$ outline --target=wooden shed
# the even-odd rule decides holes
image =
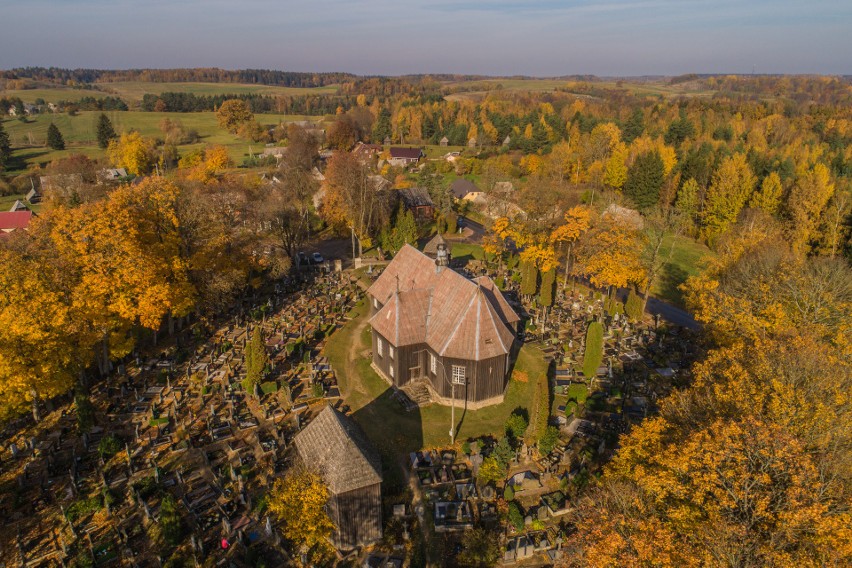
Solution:
[[[300,457],[307,466],[318,470],[328,486],[330,494],[327,511],[336,528],[331,542],[340,550],[348,550],[374,542],[382,538],[381,460],[378,453],[369,441],[361,428],[351,419],[328,405],[300,432],[295,436],[295,444]]]

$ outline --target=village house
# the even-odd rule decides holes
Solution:
[[[360,161],[364,162],[368,162],[381,153],[383,149],[381,145],[375,144],[366,144],[362,142],[358,142],[352,151],[352,154],[359,158]]]
[[[420,148],[390,147],[390,158],[388,161],[391,166],[405,166],[417,164],[424,155]]]
[[[445,135],[439,142],[440,147],[444,147],[448,146],[449,140]]]
[[[0,238],[17,231],[27,230],[33,216],[33,212],[29,210],[16,210],[18,211],[0,212]]]
[[[109,168],[98,171],[98,180],[102,183],[119,181],[124,178],[128,177],[128,174],[125,168]]]
[[[339,549],[348,550],[377,541],[382,538],[381,458],[359,426],[351,419],[330,406],[326,406],[294,439],[298,454],[306,466],[318,471],[329,488],[328,515],[336,527],[330,541]]]
[[[458,200],[463,200],[472,201],[483,195],[482,190],[472,182],[464,178],[460,178],[453,181],[450,187],[450,190],[454,198]]]
[[[433,260],[410,245],[405,245],[367,292],[371,304],[372,350],[373,368],[387,381],[399,389],[413,382],[423,383],[429,390],[433,400],[442,404],[449,404],[457,398],[467,401],[469,409],[502,402],[516,350],[516,336],[520,319],[491,279],[485,276],[470,280],[448,267],[449,255],[444,247],[438,247],[437,259]]]

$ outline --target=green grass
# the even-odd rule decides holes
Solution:
[[[669,237],[664,244],[664,254],[668,253],[669,247],[673,245],[672,257],[663,267],[662,272],[652,288],[651,292],[654,296],[679,306],[683,306],[683,296],[678,288],[688,277],[697,275],[702,271],[706,264],[715,254],[706,246],[688,237],[682,236],[678,237]]]
[[[468,243],[451,242],[451,246],[452,258],[456,260],[484,260],[484,252],[481,245]]]
[[[329,339],[325,352],[336,373],[345,401],[351,408],[354,416],[377,447],[385,454],[397,456],[417,449],[449,446],[449,430],[452,411],[450,407],[434,404],[418,411],[406,412],[399,403],[391,398],[392,390],[371,368],[369,359],[360,355],[370,347],[370,334],[368,326],[356,337],[355,331],[368,314],[368,307],[362,301],[353,312],[354,319]],[[547,365],[539,348],[527,345],[521,349],[515,368],[526,372],[531,379],[527,382],[510,381],[504,401],[500,404],[473,411],[464,411],[461,405],[456,408],[455,415],[458,428],[457,439],[461,440],[486,435],[503,435],[505,423],[512,411],[519,406],[530,409],[533,401],[535,377],[547,373]],[[357,341],[355,348],[357,355],[354,363],[349,360],[350,346]]]
[[[73,116],[64,113],[35,115],[25,123],[13,118],[3,120],[3,126],[9,136],[13,150],[11,171],[25,170],[30,165],[44,165],[72,154],[83,154],[94,159],[105,157],[105,152],[96,145],[96,123],[101,111],[85,111]],[[125,111],[108,111],[104,113],[109,117],[118,133],[137,129],[143,136],[154,138],[164,136],[159,126],[164,119],[181,122],[187,130],[195,129],[201,138],[199,143],[178,147],[181,154],[213,144],[222,145],[228,148],[231,157],[238,166],[250,151],[257,153],[263,150],[263,143],[249,143],[220,128],[214,112],[192,113],[165,113]],[[58,127],[66,143],[66,150],[54,151],[45,146],[47,128],[52,121]],[[261,124],[271,126],[283,122],[307,119],[317,120],[317,117],[305,117],[297,115],[263,114],[255,116]]]
[[[22,202],[33,211],[37,213],[40,211],[41,205],[40,203],[36,204],[31,204],[25,201],[25,194],[15,194],[17,195],[4,196],[0,197],[0,212],[5,212],[9,211],[16,200],[20,200]]]

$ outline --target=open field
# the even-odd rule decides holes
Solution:
[[[98,98],[109,96],[120,96],[130,107],[140,102],[145,94],[159,94],[165,92],[182,92],[200,95],[235,94],[253,94],[277,96],[316,94],[334,94],[338,91],[336,85],[313,88],[296,88],[266,85],[246,84],[182,82],[164,83],[135,81],[131,82],[97,83],[95,89],[77,89],[69,87],[45,88],[21,90],[0,90],[0,97],[18,97],[27,103],[33,103],[38,97],[48,102],[75,101],[87,96]]]
[[[365,352],[370,349],[370,331],[367,322],[369,307],[363,300],[352,312],[353,319],[330,338],[324,351],[337,375],[341,390],[356,419],[380,450],[397,455],[418,449],[445,446],[449,443],[449,430],[451,419],[451,408],[434,404],[418,411],[406,412],[398,402],[391,398],[392,391],[389,385],[373,371]],[[515,369],[523,370],[530,378],[529,382],[510,381],[503,403],[474,411],[464,411],[461,404],[456,408],[455,417],[458,428],[457,440],[486,435],[502,435],[505,422],[513,410],[519,406],[531,410],[534,394],[535,379],[548,371],[542,352],[536,347],[527,345],[522,348]]]
[[[105,153],[96,144],[96,123],[101,111],[84,111],[73,117],[65,113],[37,115],[28,119],[26,123],[10,118],[2,121],[13,148],[13,158],[12,171],[25,169],[27,165],[37,164],[42,165],[71,154],[84,154],[92,158],[104,157]],[[181,122],[187,130],[196,130],[201,138],[199,143],[179,147],[181,154],[212,144],[226,145],[233,160],[239,164],[250,150],[257,152],[263,149],[263,144],[247,142],[219,127],[215,114],[211,112],[195,113],[153,113],[130,111],[108,111],[104,113],[109,117],[118,133],[135,130],[147,137],[163,137],[159,125],[165,119]],[[52,121],[58,127],[66,143],[66,151],[53,151],[45,146],[47,128]],[[321,117],[307,117],[295,115],[263,114],[255,116],[261,124],[271,126],[284,122],[300,120],[321,120]]]
[[[98,88],[107,93],[119,96],[129,104],[140,101],[145,94],[159,94],[165,92],[181,92],[199,95],[240,94],[252,94],[276,96],[289,96],[312,94],[335,94],[338,86],[330,86],[311,88],[299,88],[251,84],[211,83],[178,82],[174,83],[134,82],[98,83]]]
[[[665,81],[601,81],[589,82],[548,79],[489,79],[478,81],[456,82],[447,83],[447,86],[464,86],[471,90],[454,94],[446,97],[450,100],[478,99],[490,92],[535,92],[552,91],[558,89],[572,93],[572,87],[580,83],[587,84],[599,89],[625,89],[632,94],[663,97],[681,96],[694,97],[710,97],[714,91],[699,89],[695,83],[687,82],[672,85]],[[587,93],[577,92],[578,96],[589,97]]]

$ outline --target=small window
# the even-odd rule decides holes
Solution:
[[[432,375],[437,374],[437,357],[432,353],[430,353],[430,367]]]
[[[395,353],[394,347],[389,345],[389,356],[392,360],[394,357],[394,351]]]
[[[373,302],[374,308],[378,309],[379,307],[379,303],[376,297],[375,299],[374,297]]]
[[[380,337],[377,340],[377,351],[379,356],[382,357],[383,355],[383,341]]]
[[[452,365],[452,380],[453,384],[461,385],[465,384],[465,366]]]
[[[391,365],[389,367],[389,373],[391,378],[395,377],[394,376],[394,367],[395,366]]]

